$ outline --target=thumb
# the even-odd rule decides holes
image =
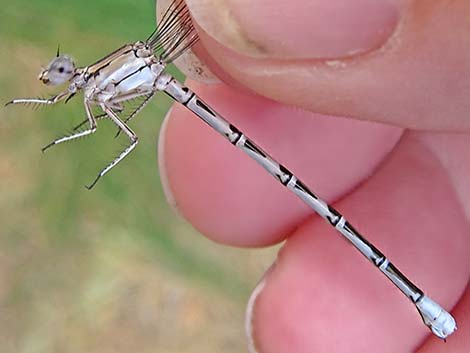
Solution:
[[[205,60],[212,66],[218,66],[236,81],[260,94],[281,102],[298,106],[320,113],[378,121],[409,128],[455,131],[470,131],[470,29],[468,25],[469,0],[444,1],[428,0],[358,0],[354,1],[336,0],[186,0],[198,29],[206,52]]]

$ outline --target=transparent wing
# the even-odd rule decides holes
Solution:
[[[198,35],[192,23],[191,17],[188,8],[183,0],[174,0],[164,13],[160,22],[154,31],[147,40],[147,43],[160,58],[166,63],[170,63],[181,55],[198,41]]]

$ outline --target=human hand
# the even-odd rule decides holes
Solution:
[[[212,7],[209,1],[192,0],[189,4],[202,38],[201,56],[227,84],[205,86],[192,82],[190,86],[224,116],[297,174],[316,192],[336,206],[363,234],[387,254],[403,271],[440,304],[453,310],[460,329],[445,344],[431,337],[413,308],[399,292],[332,230],[264,171],[182,108],[176,105],[165,123],[160,142],[160,163],[167,194],[182,215],[204,234],[216,241],[239,246],[262,246],[288,239],[276,262],[255,292],[247,321],[259,353],[290,352],[366,352],[379,350],[387,352],[463,352],[470,344],[470,301],[468,292],[470,240],[468,236],[470,215],[469,160],[465,153],[470,147],[470,28],[467,21],[470,5],[466,0],[453,1],[363,0],[354,2],[326,1],[239,1],[229,0]],[[302,110],[234,90],[230,85],[243,86],[274,100],[306,109]],[[327,117],[309,111],[387,123],[382,125],[350,119]]]

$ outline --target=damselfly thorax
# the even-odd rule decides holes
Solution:
[[[84,92],[86,98],[98,104],[108,104],[117,107],[118,103],[149,94],[156,90],[157,80],[164,70],[166,65],[154,55],[150,47],[143,42],[137,42],[132,45],[128,45],[124,46],[108,57],[87,68],[82,75],[85,83]]]
[[[93,64],[78,69],[70,56],[58,54],[40,74],[40,80],[46,84],[57,85],[68,82],[68,88],[50,99],[32,98],[13,100],[7,104],[55,104],[63,100],[67,101],[83,90],[84,104],[87,119],[75,128],[75,133],[54,140],[42,149],[92,134],[96,131],[98,119],[110,119],[129,139],[130,143],[113,161],[99,172],[97,177],[87,188],[91,189],[102,177],[121,161],[136,147],[138,140],[137,136],[128,125],[129,121],[139,113],[158,91],[163,91],[177,102],[182,104],[235,146],[239,148],[259,164],[285,187],[297,196],[314,211],[323,218],[384,274],[416,307],[425,323],[435,335],[444,339],[456,329],[455,319],[440,306],[428,297],[391,263],[391,261],[363,236],[335,209],[324,201],[312,191],[288,169],[278,162],[249,138],[210,107],[192,91],[180,83],[165,71],[167,64],[180,56],[198,40],[189,12],[182,0],[175,0],[166,11],[157,27],[147,40],[125,45]],[[142,98],[140,104],[129,114],[123,114],[123,106],[128,100]],[[102,110],[102,114],[94,115],[92,108],[95,104]]]

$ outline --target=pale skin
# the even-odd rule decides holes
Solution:
[[[201,7],[194,16],[201,38],[198,52],[225,83],[210,87],[192,81],[188,85],[221,113],[297,174],[352,221],[374,243],[390,256],[398,266],[455,316],[459,329],[446,343],[432,337],[413,309],[387,281],[331,229],[268,176],[265,172],[201,123],[182,107],[176,104],[162,129],[160,159],[167,190],[180,213],[205,235],[218,242],[247,247],[268,245],[287,239],[275,265],[265,278],[265,286],[255,301],[249,320],[253,328],[253,337],[258,353],[311,352],[376,352],[379,346],[381,352],[466,352],[470,344],[470,299],[468,285],[470,269],[470,161],[468,154],[470,146],[470,3],[466,0],[448,1],[440,0],[389,0],[397,10],[399,27],[393,27],[393,46],[388,38],[368,52],[343,60],[341,44],[308,51],[309,58],[283,57],[277,52],[264,51],[261,56],[237,42],[224,41],[220,45],[220,33],[211,33],[211,25],[201,19]],[[232,12],[251,29],[244,11],[236,9],[244,2],[231,0]],[[381,125],[349,119],[327,118],[321,113],[386,123]],[[247,87],[280,103],[238,91]],[[255,6],[275,6],[276,1],[257,0]],[[288,11],[302,11],[302,0]],[[311,39],[313,47],[322,40],[319,35]],[[289,26],[289,14],[285,14],[284,26]],[[258,43],[266,38],[253,34]]]

